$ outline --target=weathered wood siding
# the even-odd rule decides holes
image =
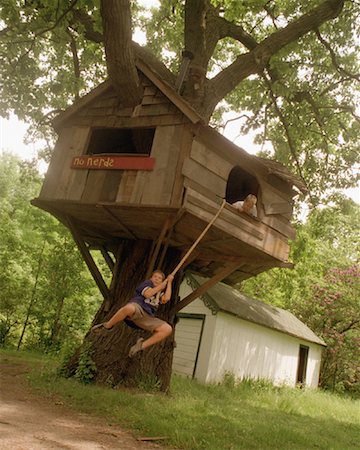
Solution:
[[[81,109],[71,119],[71,127],[62,127],[41,193],[41,198],[47,198],[80,201],[91,203],[101,202],[126,203],[149,205],[154,204],[163,206],[176,204],[180,206],[183,188],[179,185],[181,157],[185,145],[189,145],[189,131],[185,125],[187,121],[184,116],[159,90],[143,77],[144,95],[141,105],[134,108],[119,108],[118,101],[112,89],[110,89]],[[156,159],[154,171],[128,170],[98,170],[74,169],[70,167],[73,157],[86,154],[91,129],[98,127],[121,128],[156,127],[150,156]]]
[[[87,144],[90,131],[90,127],[86,126],[80,127],[72,126],[63,128],[55,147],[53,155],[41,190],[40,197],[48,199],[74,199],[74,197],[79,197],[82,191],[86,174],[81,171],[76,171],[70,168],[73,157],[82,154]]]
[[[286,237],[277,231],[268,227],[260,221],[245,214],[238,213],[231,205],[225,207],[220,216],[216,221],[215,227],[226,233],[223,238],[216,241],[211,241],[211,248],[214,252],[219,251],[219,255],[225,253],[229,255],[245,256],[250,258],[254,257],[254,249],[264,252],[282,261],[286,261],[289,253],[289,246]],[[209,196],[198,193],[195,189],[188,187],[185,199],[185,209],[200,217],[207,223],[213,218],[219,207],[219,203],[209,198]]]
[[[180,111],[148,80],[142,75],[142,82],[144,91],[142,103],[134,108],[122,108],[114,92],[111,88],[99,98],[93,101],[71,118],[71,122],[75,126],[106,127],[123,128],[158,126],[180,124],[185,123],[188,121]]]
[[[223,147],[212,145],[208,142],[204,142],[204,139],[196,137],[192,143],[191,150],[189,156],[185,158],[182,171],[185,187],[194,190],[210,199],[220,199],[225,197],[226,188],[230,171],[236,166],[240,166],[250,174],[256,177],[259,183],[260,191],[258,194],[258,215],[261,221],[287,239],[294,237],[294,231],[289,222],[292,212],[292,200],[291,191],[288,186],[276,177],[270,177],[266,171],[255,168],[247,158],[243,158],[241,153],[227,149],[225,152]],[[234,214],[239,214],[234,210]]]

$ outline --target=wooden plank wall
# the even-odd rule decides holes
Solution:
[[[220,148],[215,148],[204,142],[196,137],[192,144],[190,155],[185,159],[182,172],[184,177],[184,183],[185,187],[190,188],[209,198],[224,198],[229,174],[232,168],[236,165],[242,166],[241,154],[232,156],[226,158]],[[283,190],[271,183],[271,179],[265,179],[264,174],[255,174],[260,184],[259,203],[258,208],[259,218],[267,225],[288,238],[294,238],[294,230],[289,222],[292,212],[292,200],[288,190]]]
[[[40,197],[51,199],[63,199],[67,198],[72,199],[73,193],[82,188],[84,182],[85,174],[80,174],[70,168],[73,157],[82,154],[85,146],[86,146],[90,131],[90,127],[78,127],[72,126],[63,129],[56,144],[52,158],[41,190]]]
[[[79,128],[61,135],[57,145],[57,150],[53,159],[41,194],[42,198],[49,198],[82,201],[92,203],[104,201],[118,203],[128,203],[165,206],[171,204],[173,190],[177,171],[184,126],[180,125],[158,126],[155,132],[151,155],[156,160],[154,170],[150,171],[122,170],[99,170],[71,169],[70,165],[73,157],[83,154],[85,150],[89,129]]]
[[[122,108],[114,92],[111,88],[99,98],[96,99],[72,118],[72,124],[76,126],[106,127],[125,128],[169,125],[186,123],[188,120],[146,77],[142,76],[141,79],[144,90],[142,104],[134,108]]]
[[[211,249],[220,255],[223,253],[230,255],[232,254],[236,255],[239,249],[238,244],[235,240],[229,240],[229,235],[246,244],[241,246],[242,256],[250,256],[254,253],[253,249],[257,249],[281,260],[286,260],[289,253],[289,247],[285,236],[250,217],[231,211],[230,206],[226,206],[217,220],[215,227],[224,231],[227,235],[226,239],[222,238],[212,241]],[[219,207],[219,203],[212,201],[207,197],[188,187],[186,198],[186,209],[202,219],[208,223],[215,214]],[[203,249],[205,244],[203,243]]]
[[[114,92],[111,88],[75,114],[71,119],[71,126],[61,129],[52,160],[41,193],[41,197],[48,198],[91,202],[108,201],[118,203],[123,202],[127,203],[169,205],[171,201],[175,178],[178,174],[179,154],[183,139],[183,129],[188,121],[184,116],[146,77],[142,76],[142,82],[144,89],[142,104],[134,108],[121,108]],[[92,127],[126,128],[147,127],[156,127],[151,156],[156,157],[156,164],[153,171],[90,170],[70,169],[71,162],[74,156],[85,154],[88,141]]]

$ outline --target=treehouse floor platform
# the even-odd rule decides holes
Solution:
[[[32,203],[36,206],[53,214],[67,227],[71,224],[76,227],[85,242],[93,249],[106,248],[109,252],[114,250],[119,239],[146,240],[157,241],[163,230],[164,236],[163,245],[180,248],[185,252],[192,245],[215,215],[220,207],[221,200],[217,203],[190,189],[188,189],[181,208],[165,206],[117,204],[104,202],[91,203],[63,200],[34,199]],[[273,267],[287,267],[288,245],[285,238],[258,219],[236,211],[232,206],[227,204],[213,225],[202,239],[191,257],[192,261],[189,267],[194,272],[206,277],[211,277],[228,264],[239,261],[239,267],[223,281],[229,284],[234,284]]]

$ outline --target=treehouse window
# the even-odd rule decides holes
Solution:
[[[149,155],[151,151],[153,141],[155,132],[155,128],[141,128],[127,129],[105,128],[97,128],[92,130],[88,147],[87,154],[106,154]]]
[[[247,172],[239,166],[235,166],[230,172],[226,188],[226,201],[231,204],[235,203],[235,202],[244,200],[250,193],[258,197],[259,191],[259,184],[256,178],[252,175]]]

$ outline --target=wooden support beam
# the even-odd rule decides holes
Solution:
[[[151,257],[146,276],[146,279],[150,277],[154,269],[154,266],[160,250],[160,248],[171,221],[170,217],[167,217],[165,221],[159,236],[156,243],[155,247],[152,253]]]
[[[164,238],[164,243],[163,247],[159,260],[158,267],[160,267],[161,268],[167,251],[169,246],[170,240],[172,236],[174,229],[176,225],[183,215],[185,211],[185,209],[181,208],[174,217],[170,226],[167,234],[165,240]]]
[[[174,308],[176,313],[185,307],[197,298],[203,294],[209,289],[217,283],[221,281],[232,273],[243,264],[238,261],[230,263],[224,267],[216,274],[196,289],[190,294],[180,301]]]
[[[100,250],[102,254],[104,259],[108,266],[111,272],[114,273],[114,266],[115,264],[113,260],[107,251],[103,246]]]
[[[80,232],[74,223],[71,218],[67,217],[68,226],[75,241],[83,258],[89,269],[101,293],[106,300],[110,295],[110,291],[107,286],[88,248]]]

